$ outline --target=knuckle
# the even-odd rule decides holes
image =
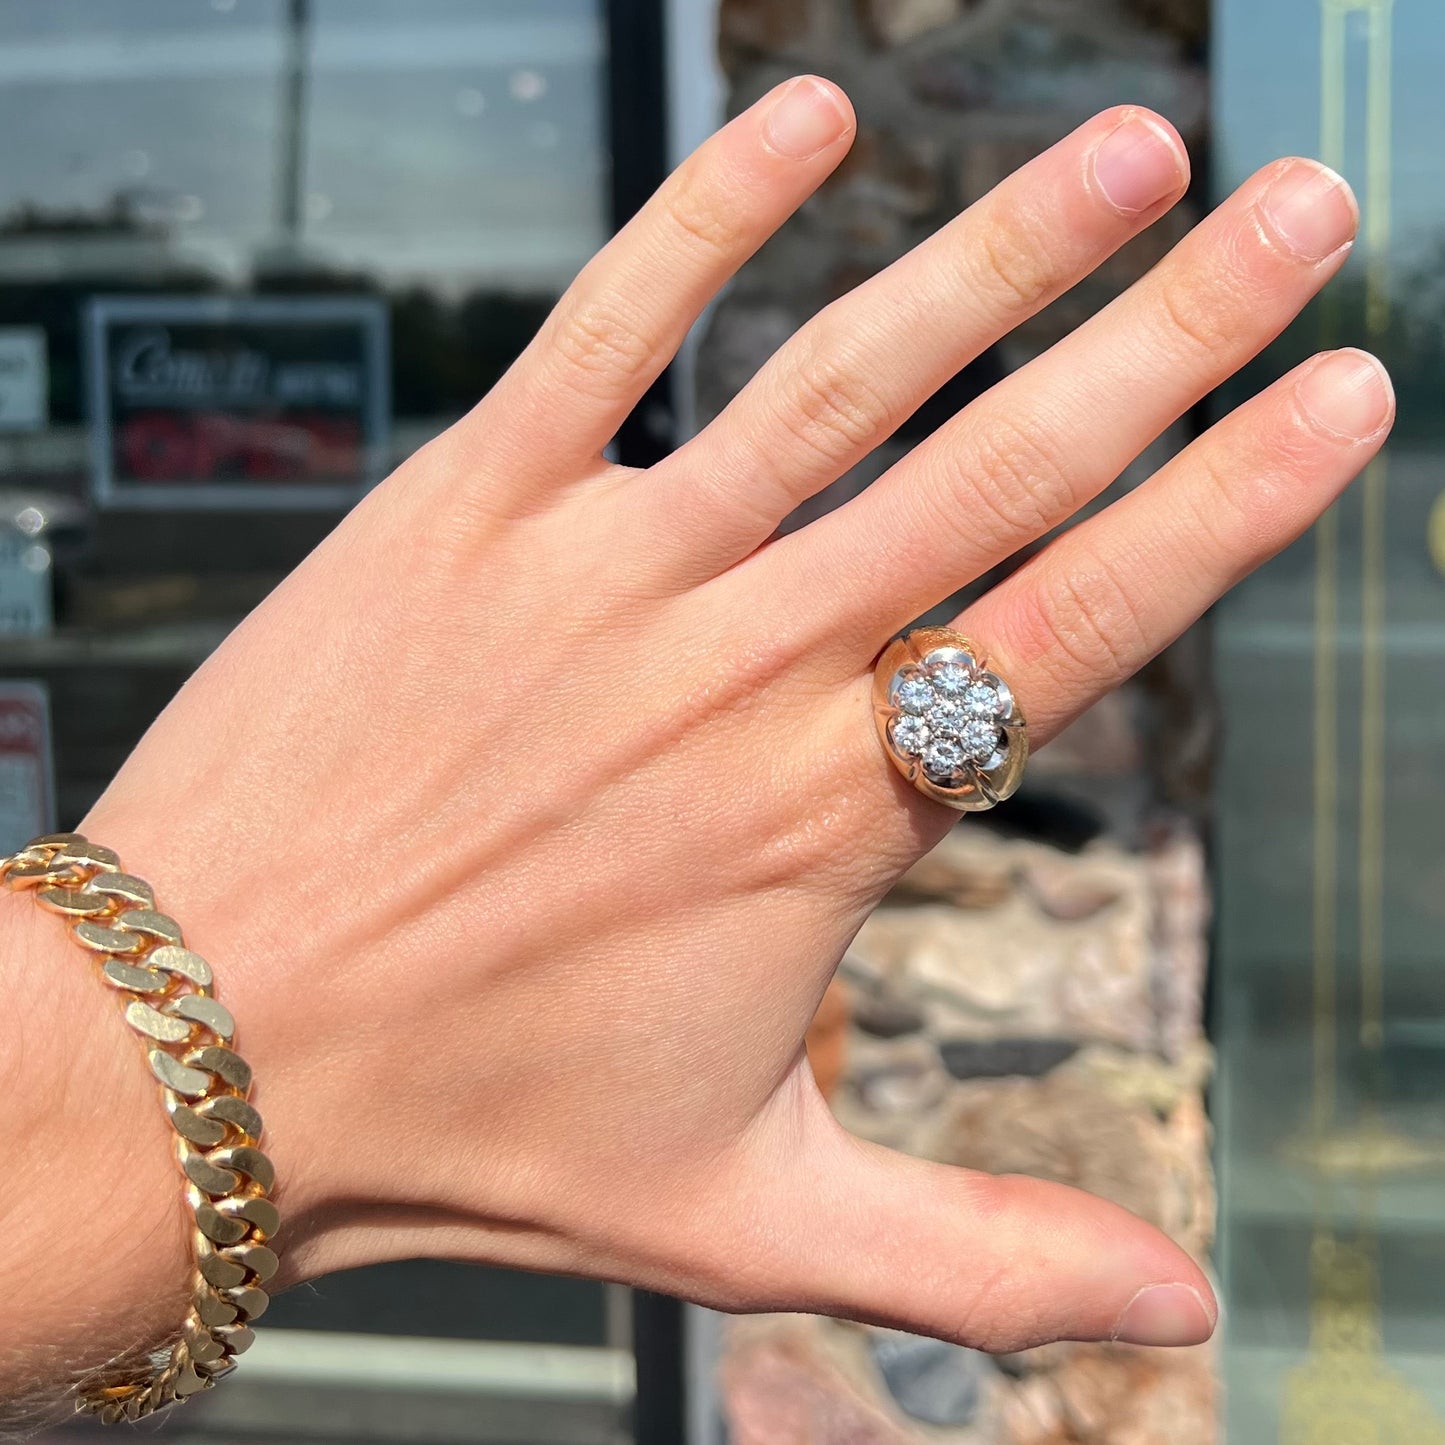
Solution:
[[[1077,690],[1082,682],[1092,694],[1107,689],[1131,676],[1153,653],[1149,630],[1128,586],[1111,566],[1097,559],[1087,571],[1064,567],[1050,568],[1034,595],[1041,629],[1051,640],[1055,657],[1063,664],[1059,681],[1066,689]]]
[[[1077,502],[1066,464],[1038,434],[1001,415],[980,428],[969,449],[968,471],[961,471],[946,490],[948,507],[955,528],[965,528],[973,538],[985,538],[993,551],[1011,552],[1025,541],[1041,535],[1071,514]]]
[[[1189,518],[1192,525],[1190,529],[1197,541],[1196,550],[1211,556],[1227,555],[1238,550],[1240,534],[1253,530],[1249,514],[1253,506],[1250,497],[1251,488],[1241,488],[1238,475],[1225,469],[1221,455],[1206,446],[1195,460],[1194,483],[1190,490]]]
[[[1288,504],[1280,500],[1298,492],[1300,484],[1314,468],[1309,446],[1280,442],[1253,467],[1241,467],[1240,459],[1203,444],[1191,468],[1188,515],[1195,556],[1214,570],[1231,569],[1248,559],[1263,558],[1273,550],[1271,539],[1279,535],[1281,515],[1288,515]]]
[[[985,226],[980,235],[979,254],[984,284],[994,293],[1008,311],[1032,312],[1054,287],[1057,269],[1039,242],[1016,225],[1009,226]]]
[[[729,256],[737,249],[740,239],[738,209],[725,203],[718,187],[684,172],[676,186],[667,188],[659,196],[660,208],[668,226],[675,234],[674,238],[712,258]]]
[[[577,390],[606,400],[634,389],[639,380],[650,371],[656,351],[655,343],[619,315],[614,307],[595,303],[579,305],[564,315],[553,337],[553,348],[566,364],[570,384]]]
[[[831,464],[837,464],[872,446],[894,430],[897,422],[893,409],[877,389],[842,360],[832,359],[820,351],[797,368],[792,396],[784,409],[792,435]]]
[[[1156,296],[1165,325],[1175,342],[1182,341],[1186,347],[1209,358],[1216,358],[1229,353],[1236,346],[1238,332],[1237,301],[1233,304],[1216,294],[1212,286],[1175,277],[1163,277]]]

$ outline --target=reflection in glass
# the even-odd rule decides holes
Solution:
[[[1231,1438],[1300,1444],[1339,1437],[1434,1443],[1445,1437],[1445,1106],[1445,975],[1441,966],[1445,738],[1438,721],[1445,690],[1445,581],[1431,557],[1431,521],[1442,496],[1442,201],[1440,135],[1445,112],[1437,71],[1445,49],[1445,21],[1437,10],[1373,0],[1286,0],[1264,7],[1226,0],[1217,17],[1221,191],[1279,153],[1318,153],[1348,176],[1363,204],[1363,233],[1342,278],[1246,380],[1257,384],[1319,347],[1364,344],[1383,356],[1398,383],[1400,422],[1388,450],[1317,530],[1221,606],[1217,636],[1227,734],[1220,776],[1219,1127]]]
[[[188,511],[160,503],[145,513],[116,511],[96,499],[97,454],[188,477],[205,453],[221,478],[356,482],[366,473],[369,434],[345,415],[358,350],[389,337],[389,366],[362,368],[363,379],[390,375],[390,395],[368,411],[392,418],[383,471],[470,408],[528,341],[562,287],[606,237],[609,167],[603,128],[605,37],[598,0],[0,0],[0,131],[13,139],[0,172],[0,353],[44,358],[44,396],[0,425],[0,529],[19,517],[48,519],[43,541],[57,568],[53,635],[0,637],[0,677],[44,680],[54,703],[60,818],[70,825],[83,814],[160,706],[233,624],[334,524],[341,508]],[[277,1302],[266,1321],[326,1332],[355,1330],[588,1346],[622,1342],[601,1286],[412,1263],[335,1279]],[[310,459],[287,472],[281,450],[262,458],[231,418],[177,412],[160,426],[144,390],[164,372],[210,402],[262,366],[285,367],[285,389],[312,421]],[[85,328],[100,296],[112,321],[150,306],[171,329],[153,336],[137,395],[137,435],[115,456],[95,446],[94,345],[87,352]],[[614,1425],[629,1388],[620,1351],[594,1383]],[[16,557],[41,544],[16,532]],[[343,311],[354,321],[317,337]]]

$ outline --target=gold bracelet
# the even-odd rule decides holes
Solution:
[[[125,996],[125,1019],[145,1040],[147,1061],[160,1084],[186,1186],[184,1197],[197,1257],[190,1306],[174,1347],[108,1371],[77,1399],[77,1412],[98,1414],[105,1423],[139,1419],[209,1387],[230,1371],[254,1338],[249,1326],[270,1303],[264,1287],[279,1267],[271,1243],[279,1227],[279,1212],[268,1197],[275,1183],[272,1163],[259,1149],[263,1120],[248,1100],[252,1070],[232,1047],[234,1020],[214,996],[212,971],[204,959],[185,948],[177,922],[157,911],[151,886],[121,870],[117,855],[75,833],[40,836],[16,854],[0,858],[0,885],[31,890],[39,905],[73,920],[73,936],[82,947],[101,956],[99,975]]]

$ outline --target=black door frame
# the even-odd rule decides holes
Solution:
[[[664,0],[605,0],[608,49],[606,122],[611,160],[611,221],[615,231],[633,216],[663,180],[669,168],[669,95]],[[666,1296],[636,1290],[633,1295],[633,1342],[636,1366],[635,1445],[683,1445],[687,1434],[685,1316],[683,1304]],[[615,440],[616,460],[628,466],[648,466],[664,457],[674,444],[675,416],[670,372],[664,372],[621,428]]]
[[[614,231],[625,225],[661,183],[669,169],[669,93],[664,0],[605,0],[608,53],[606,124],[611,161],[611,218]],[[669,372],[663,374],[623,425],[616,439],[618,460],[629,466],[648,466],[661,459],[673,447],[675,415]]]

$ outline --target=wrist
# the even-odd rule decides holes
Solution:
[[[322,930],[305,925],[335,916],[331,910],[298,906],[290,878],[276,870],[269,857],[242,854],[199,808],[185,811],[183,829],[174,825],[179,812],[162,798],[153,809],[134,809],[101,801],[79,826],[83,835],[117,852],[125,869],[153,885],[158,907],[180,924],[187,946],[213,967],[215,995],[236,1018],[236,1046],[255,1076],[251,1100],[265,1121],[261,1147],[276,1168],[274,1198],[283,1222],[275,1249],[281,1261],[272,1292],[367,1259],[355,1243],[339,1253],[331,1236],[340,1232],[354,1242],[375,1201],[355,1189],[356,1170],[347,1168],[348,1140],[336,1126],[348,1049],[332,1027],[337,1021],[336,1000],[328,1000],[319,980],[328,974],[329,940]],[[152,1076],[138,1052],[132,1062],[163,1139],[158,1152],[178,1199],[184,1183],[173,1164],[173,1147]]]
[[[117,1344],[158,1346],[174,1335],[184,1316],[190,1274],[189,1244],[167,1124],[150,1075],[121,1014],[59,918],[49,917],[26,894],[0,890],[0,995],[6,999],[8,1023],[0,1038],[0,1078],[5,1081],[6,1107],[0,1111],[0,1154],[10,1167],[0,1213],[7,1287],[0,1297],[0,1399],[51,1385],[51,1397],[79,1373],[98,1367],[116,1353]]]

